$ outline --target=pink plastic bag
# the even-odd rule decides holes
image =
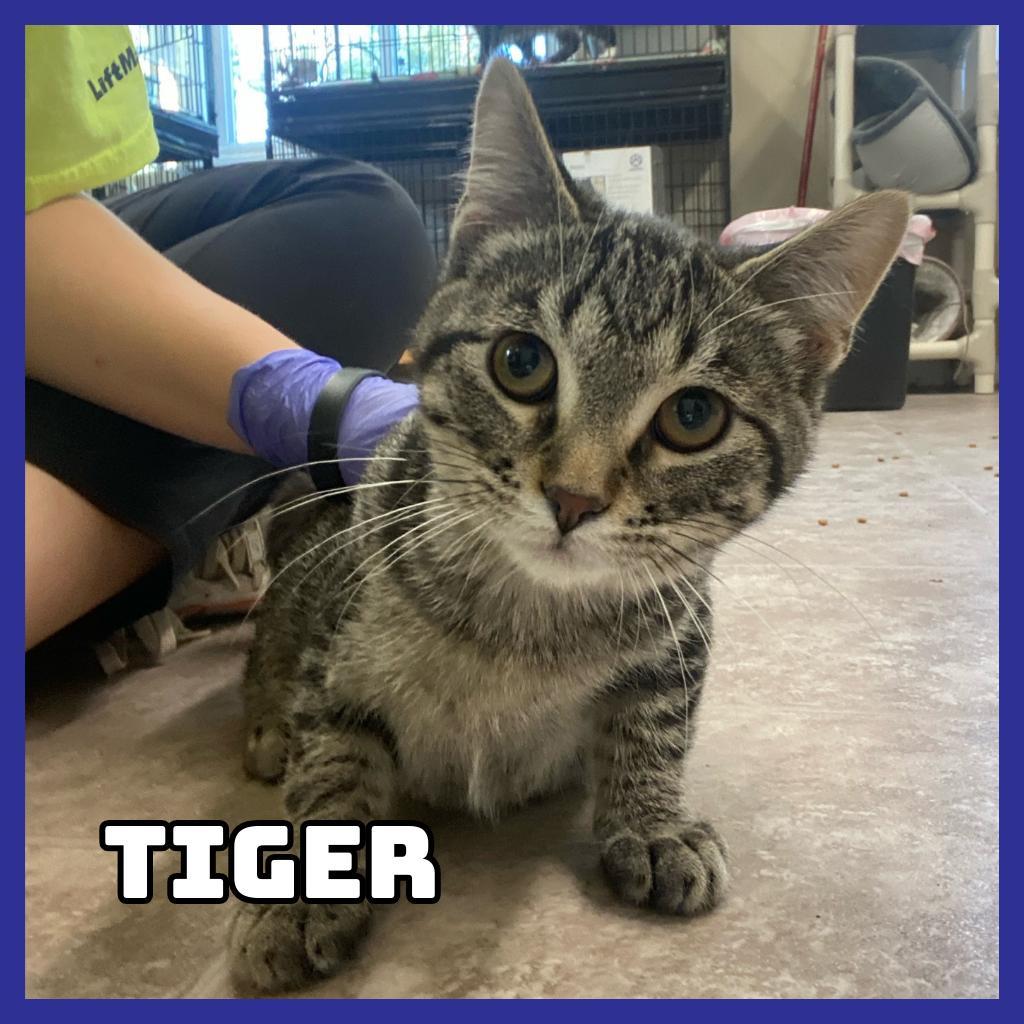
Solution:
[[[831,211],[812,208],[791,207],[780,209],[757,211],[745,215],[733,221],[722,231],[719,241],[724,246],[759,246],[782,243],[823,218]],[[900,257],[919,267],[923,260],[925,246],[936,234],[930,218],[920,213],[911,217],[900,251]]]

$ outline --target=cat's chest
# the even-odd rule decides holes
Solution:
[[[540,656],[525,656],[513,647],[479,643],[451,634],[417,616],[392,615],[353,629],[353,646],[363,653],[371,685],[395,704],[415,709],[416,713],[449,726],[464,725],[478,730],[502,723],[502,732],[508,732],[513,720],[525,727],[590,699],[616,668],[609,659],[562,654],[556,641],[539,640]]]
[[[361,698],[380,710],[395,733],[406,788],[421,798],[460,805],[485,813],[502,804],[516,803],[555,786],[572,767],[588,740],[588,715],[595,694],[610,669],[595,662],[532,664],[443,635],[410,621],[403,623],[400,642],[389,631],[365,629],[354,647],[364,669],[339,680],[339,685],[358,686]]]
[[[467,807],[474,812],[488,814],[503,806],[518,804],[560,786],[589,741],[588,704],[568,698],[566,690],[536,696],[535,689],[519,680],[503,695],[490,702],[483,693],[423,691],[419,698],[397,701],[392,711],[400,757],[400,774],[406,791],[430,802]],[[513,686],[520,691],[512,696]]]

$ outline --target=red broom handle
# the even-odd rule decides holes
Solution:
[[[805,206],[806,202],[814,133],[821,81],[821,77],[825,54],[828,29],[828,25],[819,25],[817,45],[804,138],[801,166],[796,206],[801,207]]]

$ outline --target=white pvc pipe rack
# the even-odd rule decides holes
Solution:
[[[998,82],[996,52],[996,25],[978,26],[977,91],[977,141],[979,156],[978,173],[972,182],[959,190],[929,195],[913,194],[914,210],[962,210],[974,219],[974,258],[970,286],[973,313],[971,333],[957,339],[911,342],[910,355],[911,360],[956,359],[969,363],[973,371],[975,393],[988,394],[994,392],[997,348],[996,313],[998,306],[998,278],[996,272],[996,227],[998,207]],[[832,161],[833,179],[833,207],[842,205],[864,192],[853,185],[854,70],[856,51],[856,26],[835,25],[834,80],[835,94]]]

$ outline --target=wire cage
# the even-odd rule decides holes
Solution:
[[[181,113],[207,123],[214,123],[213,101],[210,86],[207,27],[202,25],[130,25],[130,29],[146,84],[150,105],[168,113]]]
[[[294,89],[332,82],[352,83],[398,79],[431,79],[473,74],[487,57],[499,54],[524,67],[569,63],[677,57],[723,56],[728,50],[728,34],[725,26],[594,25],[574,26],[370,25],[273,25],[269,27],[268,76],[273,89]]]
[[[438,257],[445,253],[467,147],[475,74],[480,37],[477,29],[500,29],[503,39],[511,38],[502,26],[267,26],[265,34],[271,134],[269,155],[279,158],[315,155],[338,155],[368,161],[395,177],[418,205]],[[614,56],[603,54],[601,67],[577,54],[562,67],[527,69],[541,118],[556,149],[561,152],[655,145],[660,151],[663,175],[661,214],[711,241],[730,220],[728,132],[729,124],[728,28],[724,26],[616,26]],[[517,26],[518,33],[555,35],[559,26]],[[387,38],[404,63],[391,62],[382,41]],[[377,75],[377,86],[349,84]],[[583,33],[601,26],[568,26]],[[385,73],[399,75],[398,81],[384,81]],[[345,36],[341,29],[359,30],[356,36]]]
[[[205,168],[205,162],[201,160],[189,160],[187,161],[169,161],[157,162],[147,165],[138,171],[127,177],[92,190],[92,195],[99,200],[111,199],[152,187],[173,182]]]
[[[730,219],[729,196],[728,144],[716,139],[709,142],[677,142],[658,146],[663,160],[665,209],[663,215],[708,241],[715,241]],[[436,158],[369,161],[395,179],[409,194],[421,211],[425,229],[439,260],[443,258],[447,250],[454,209],[459,197],[465,162],[456,158]],[[320,155],[275,136],[272,140],[273,157],[277,159],[304,158]]]
[[[212,88],[211,53],[209,27],[202,25],[130,25],[129,29],[137,52],[160,145],[160,153],[156,161],[127,177],[93,190],[95,198],[106,199],[173,181],[210,166],[217,151],[216,117]]]
[[[431,242],[438,260],[442,260],[447,250],[451,224],[460,189],[460,175],[465,170],[464,161],[454,158],[436,158],[369,161],[389,175],[403,187],[420,210],[426,233]],[[272,158],[279,159],[311,158],[320,155],[288,140],[272,137]]]

